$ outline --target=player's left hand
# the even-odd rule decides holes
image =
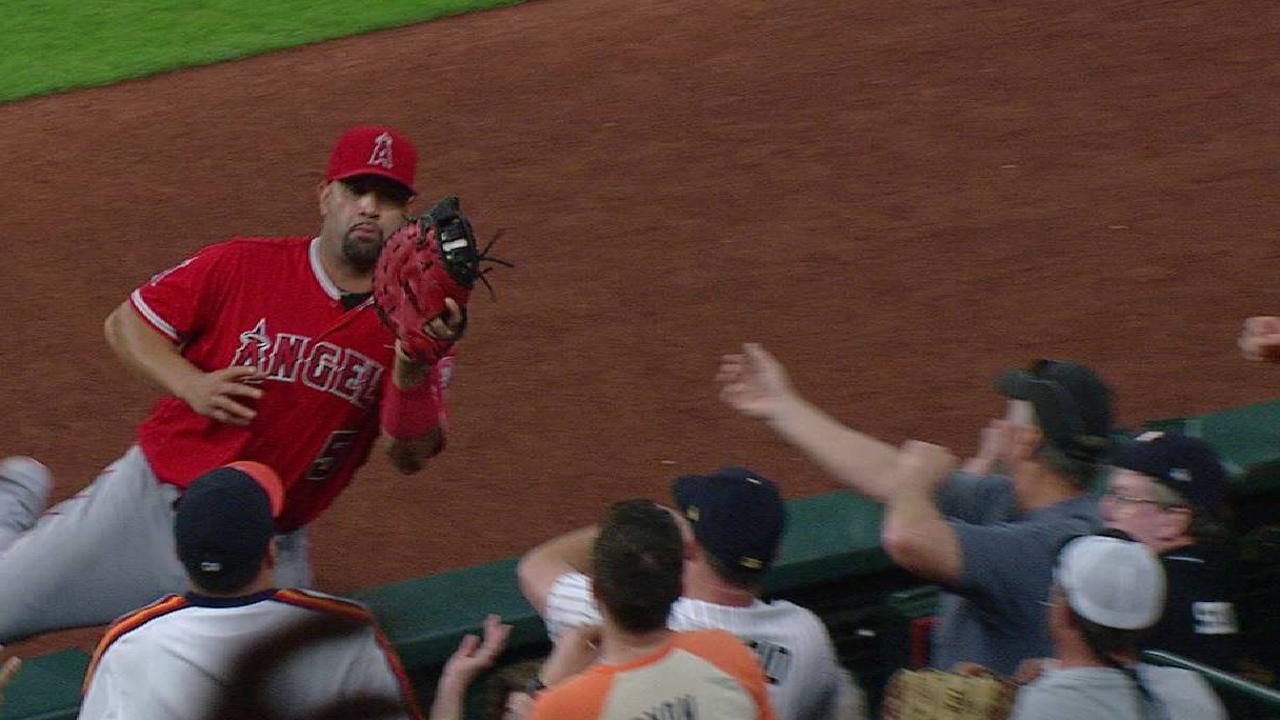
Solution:
[[[465,333],[467,319],[466,306],[477,281],[490,286],[485,276],[494,264],[511,267],[509,262],[487,255],[497,236],[483,249],[479,248],[469,219],[461,213],[459,199],[450,195],[431,209],[405,225],[386,239],[373,270],[372,283],[373,298],[379,317],[397,339],[400,351],[416,363],[430,365],[449,353],[453,343]]]
[[[460,338],[465,327],[466,318],[465,311],[453,298],[446,298],[444,302],[445,308],[442,313],[426,322],[423,327],[423,332],[433,339],[444,341],[455,341]]]

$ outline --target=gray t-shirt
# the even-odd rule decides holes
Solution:
[[[1216,694],[1200,676],[1187,670],[1138,664],[1137,671],[1143,684],[1157,701],[1144,708],[1140,703],[1140,695],[1133,681],[1120,670],[1100,667],[1072,668],[1049,671],[1038,680],[1022,688],[1017,695],[1010,720],[1078,720],[1082,718],[1106,718],[1110,720],[1226,720],[1227,714]]]
[[[1011,481],[1003,476],[979,476],[957,471],[936,495],[937,504],[957,534],[964,568],[958,585],[944,588],[938,622],[933,635],[932,666],[948,671],[957,661],[973,661],[1004,675],[1012,675],[1021,659],[1052,656],[1043,601],[1048,599],[1055,553],[1064,539],[1073,534],[1094,532],[1100,525],[1095,497],[1083,495],[1026,513],[1018,509]]]

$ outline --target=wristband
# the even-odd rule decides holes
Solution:
[[[410,439],[420,437],[441,424],[441,407],[439,390],[436,384],[437,374],[429,371],[427,377],[416,386],[409,388],[399,388],[394,382],[389,380],[383,395],[380,416],[381,427],[390,436],[397,439]]]

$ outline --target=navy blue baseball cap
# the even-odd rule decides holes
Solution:
[[[261,463],[239,462],[209,471],[193,480],[177,504],[174,527],[177,552],[190,578],[202,588],[213,591],[234,591],[248,584],[257,576],[275,531],[274,524],[282,494],[280,480],[274,471]]]
[[[702,548],[717,559],[725,567],[747,572],[764,572],[775,559],[786,526],[786,508],[777,488],[772,482],[760,475],[742,467],[731,466],[722,468],[708,475],[689,475],[676,478],[672,486],[672,493],[681,512],[691,525],[695,536]]]
[[[1228,476],[1217,454],[1209,444],[1199,439],[1176,433],[1166,433],[1151,431],[1119,443],[1113,449],[1110,461],[1113,466],[1133,471],[1149,477],[1175,491],[1194,507],[1216,507],[1224,501],[1228,483]]]
[[[1112,392],[1097,374],[1085,366],[1071,361],[1041,359],[1033,362],[1027,368],[1006,371],[996,379],[996,389],[1007,397],[1031,402],[1035,410],[1037,422],[1049,441],[1069,454],[1089,459],[1096,459],[1109,449],[1112,429]]]

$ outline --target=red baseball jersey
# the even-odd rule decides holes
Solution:
[[[134,309],[155,329],[180,345],[182,356],[206,372],[235,365],[257,366],[266,376],[261,400],[239,398],[258,412],[247,428],[228,425],[196,414],[185,402],[173,397],[162,398],[139,428],[139,443],[159,479],[183,488],[204,471],[235,460],[256,460],[276,469],[286,487],[285,507],[277,522],[279,531],[289,531],[310,522],[332,503],[367,457],[379,433],[378,402],[392,369],[394,337],[381,323],[370,299],[348,311],[320,263],[318,239],[298,238],[238,238],[204,248],[194,256],[152,278],[129,296]]]

